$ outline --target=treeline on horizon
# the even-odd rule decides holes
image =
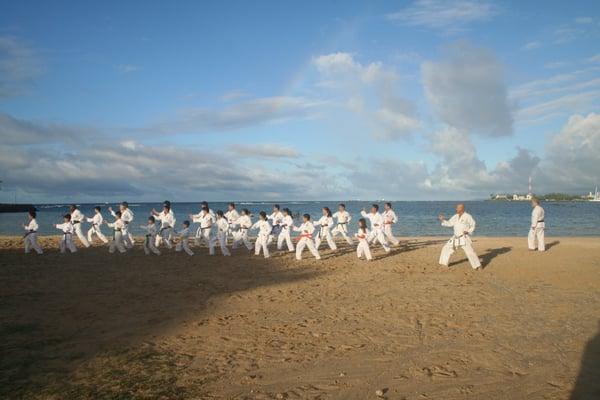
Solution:
[[[539,195],[534,194],[533,196],[543,201],[588,201],[588,195],[575,195],[564,193],[547,193],[549,194]],[[490,199],[496,201],[525,201],[523,200],[513,200],[512,195],[507,195],[506,199],[502,198],[498,199],[496,197],[496,193],[490,195]]]

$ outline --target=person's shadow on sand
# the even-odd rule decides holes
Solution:
[[[588,342],[585,348],[578,377],[570,397],[571,400],[585,400],[600,399],[600,320],[599,323],[599,329],[595,337]]]
[[[494,258],[500,255],[510,252],[512,249],[512,247],[502,247],[494,249],[487,249],[485,253],[481,254],[480,257],[482,268],[486,268],[491,262]],[[449,264],[449,267],[468,261],[466,257],[457,261],[455,261]]]
[[[545,246],[545,249],[546,251],[559,244],[561,242],[557,240],[554,241],[549,243],[548,242]]]

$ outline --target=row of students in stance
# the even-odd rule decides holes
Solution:
[[[339,204],[337,213],[333,214],[328,207],[324,207],[320,218],[314,222],[309,214],[303,215],[301,224],[296,226],[291,211],[287,208],[280,209],[279,205],[274,205],[271,215],[261,211],[257,221],[253,224],[251,212],[244,208],[239,214],[234,203],[229,203],[227,212],[211,210],[206,202],[202,202],[199,214],[192,214],[181,225],[181,229],[176,230],[176,220],[169,201],[165,201],[160,212],[153,209],[145,225],[140,226],[145,234],[143,248],[146,254],[161,254],[159,247],[164,246],[171,249],[173,239],[178,238],[175,249],[194,256],[189,244],[192,238],[197,245],[205,244],[213,256],[217,245],[224,256],[231,256],[227,242],[232,241],[232,249],[243,246],[266,258],[270,257],[269,246],[275,241],[278,250],[295,251],[296,259],[300,260],[305,247],[316,259],[320,259],[319,247],[325,241],[331,250],[338,250],[334,238],[340,234],[350,246],[355,243],[349,233],[349,225],[352,219],[344,204]],[[100,207],[95,207],[95,214],[92,218],[85,217],[75,205],[71,206],[71,213],[65,215],[63,223],[54,226],[62,232],[60,252],[77,251],[73,238],[75,234],[86,248],[96,235],[104,243],[109,242],[100,229],[104,223],[113,231],[109,247],[110,254],[116,251],[123,253],[134,246],[134,238],[129,229],[135,216],[124,201],[117,212],[108,208],[115,221],[109,223],[103,220]],[[372,261],[371,244],[379,244],[386,252],[390,252],[390,243],[396,246],[399,242],[392,232],[392,225],[397,223],[397,217],[390,203],[385,203],[383,214],[379,212],[379,205],[373,204],[369,213],[363,208],[354,237],[357,241],[357,257]],[[451,255],[460,248],[464,251],[473,269],[481,269],[481,263],[472,246],[471,238],[476,226],[474,218],[466,212],[464,204],[457,204],[456,214],[449,219],[439,214],[441,226],[453,228],[454,234],[443,247],[439,259],[441,265],[448,266]],[[532,199],[531,229],[528,238],[528,246],[530,250],[544,251],[544,210],[537,199]],[[29,223],[23,225],[26,232],[24,238],[26,254],[32,249],[41,255],[43,251],[37,240],[36,212],[32,209],[29,213]],[[91,224],[87,236],[83,234],[82,225],[84,221]],[[250,240],[249,231],[257,231],[253,245]],[[192,233],[190,221],[198,225],[196,231]],[[295,247],[292,238],[292,232],[297,232]]]
[[[192,239],[198,247],[203,244],[208,247],[210,255],[214,255],[218,246],[223,255],[230,256],[229,241],[233,249],[243,246],[266,258],[270,256],[269,246],[275,242],[278,250],[294,251],[299,261],[306,247],[316,259],[320,259],[319,248],[325,241],[331,250],[338,250],[334,238],[339,235],[351,246],[355,243],[349,232],[349,225],[352,219],[344,204],[339,204],[337,212],[333,213],[327,206],[322,209],[322,216],[317,220],[312,220],[310,214],[303,214],[301,224],[295,224],[292,211],[274,204],[271,214],[261,211],[256,222],[252,223],[252,215],[246,208],[238,212],[234,203],[229,203],[227,212],[211,210],[206,202],[202,202],[199,214],[189,214],[189,220],[183,221],[180,229],[176,229],[176,219],[169,201],[165,201],[161,212],[153,209],[145,225],[140,226],[144,233],[143,248],[146,254],[161,255],[159,247],[173,248],[173,240],[177,239],[175,250],[195,255],[190,246]],[[64,215],[63,222],[54,226],[62,232],[60,252],[77,252],[73,236],[78,237],[84,247],[89,247],[95,236],[104,243],[109,243],[109,253],[124,252],[133,248],[134,239],[130,228],[135,216],[124,201],[117,211],[107,208],[113,218],[112,222],[105,221],[99,206],[94,208],[94,217],[85,217],[76,205],[72,205],[69,214]],[[377,204],[372,205],[370,212],[362,211],[354,237],[357,241],[357,254],[359,258],[372,259],[370,244],[380,244],[386,252],[390,252],[390,243],[395,246],[400,242],[393,236],[392,225],[398,222],[391,203],[386,203],[382,214]],[[37,240],[36,211],[30,210],[28,223],[23,225],[25,231],[25,252],[29,253],[32,249],[41,254],[42,250]],[[101,228],[104,224],[112,230],[112,240],[108,240]],[[85,235],[82,226],[84,222],[92,224]],[[248,234],[256,230],[256,236],[253,244]],[[197,230],[192,231],[191,223],[197,224]],[[295,245],[292,237],[293,233],[297,233]]]

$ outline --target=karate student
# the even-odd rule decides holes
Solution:
[[[269,258],[270,254],[269,255],[268,242],[272,231],[272,227],[265,212],[261,211],[259,214],[259,220],[253,225],[252,225],[251,229],[259,229],[255,243],[255,255],[259,256],[262,248],[264,258]]]
[[[228,210],[224,215],[226,219],[229,224],[229,229],[227,233],[226,240],[230,234],[231,235],[234,242],[235,240],[233,233],[236,230],[237,226],[237,220],[238,220],[240,216],[235,207],[235,203],[229,203],[228,206]]]
[[[364,209],[361,212],[362,217],[368,219],[371,225],[371,230],[370,235],[368,238],[369,242],[377,240],[382,246],[386,253],[391,251],[385,237],[383,230],[384,220],[383,216],[379,212],[379,206],[376,204],[372,204],[371,211],[368,215]]]
[[[121,253],[125,253],[126,249],[123,240],[123,232],[125,225],[121,218],[122,216],[120,211],[114,212],[115,221],[111,223],[106,222],[107,226],[109,226],[113,231],[112,241],[110,242],[109,249],[109,253],[114,253],[116,249]]]
[[[74,204],[70,206],[71,222],[73,225],[75,233],[81,242],[85,247],[90,247],[90,244],[86,238],[82,231],[82,226],[81,224],[85,218],[84,216],[78,208],[77,205]]]
[[[66,213],[63,217],[63,223],[55,225],[55,227],[63,232],[63,236],[59,244],[60,250],[61,253],[65,253],[67,249],[72,253],[76,253],[77,249],[73,241],[73,237],[72,236],[74,232],[74,228],[71,222],[71,215]]]
[[[26,254],[30,252],[31,248],[35,250],[37,254],[43,254],[43,251],[37,240],[37,232],[39,228],[36,218],[37,213],[34,209],[30,209],[28,213],[29,220],[27,224],[23,224],[23,228],[24,228],[26,232],[23,237],[24,239],[24,248]]]
[[[104,234],[101,231],[101,226],[103,222],[103,217],[101,213],[101,207],[97,205],[94,209],[95,215],[91,218],[86,218],[86,220],[92,224],[91,228],[87,231],[87,238],[90,244],[93,243],[93,235],[96,234],[100,240],[104,243],[108,243],[108,241]]]
[[[281,223],[283,219],[283,215],[278,204],[273,205],[272,213],[267,217],[271,222],[272,228],[272,232],[268,239],[269,245],[273,241],[274,237],[278,236],[280,232],[281,228]]]
[[[369,246],[368,238],[369,236],[369,232],[367,228],[366,218],[360,218],[358,222],[359,227],[358,232],[354,235],[358,239],[358,243],[356,251],[359,259],[364,255],[366,260],[371,261],[372,257]]]
[[[171,209],[171,204],[168,200],[163,203],[163,209],[160,213],[153,208],[152,213],[159,222],[160,220],[161,226],[156,238],[155,244],[158,249],[163,240],[167,248],[171,249],[172,247],[171,240],[176,220],[174,215]]]
[[[348,244],[352,245],[353,243],[352,239],[348,235],[348,227],[351,220],[351,216],[346,210],[345,204],[341,203],[338,206],[338,211],[331,216],[336,219],[337,223],[331,232],[333,237],[337,236],[337,234],[341,234]]]
[[[193,251],[189,247],[190,225],[190,221],[184,220],[182,226],[183,224],[183,228],[181,231],[177,232],[179,236],[179,241],[177,244],[175,249],[177,252],[184,251],[189,255],[192,256],[194,255]]]
[[[528,246],[529,250],[536,250],[536,246],[538,251],[545,251],[545,224],[544,220],[545,218],[545,214],[544,209],[540,205],[540,200],[534,197],[531,201],[532,208],[531,221],[531,228],[528,235]]]
[[[325,239],[332,250],[337,250],[337,247],[335,243],[331,234],[330,230],[333,226],[334,221],[333,220],[331,210],[327,207],[323,207],[322,211],[323,215],[314,225],[320,227],[319,233],[315,239],[315,245],[318,250],[323,239]]]
[[[383,230],[385,236],[388,241],[395,245],[399,245],[399,241],[393,234],[392,229],[392,225],[397,223],[397,218],[396,214],[392,208],[391,203],[387,202],[384,205],[383,220],[384,218],[384,226]]]
[[[222,211],[218,210],[216,213],[217,238],[221,251],[224,256],[230,256],[231,254],[227,247],[227,238],[230,226],[227,219]]]
[[[195,241],[197,245],[201,245],[202,242],[206,242],[205,243],[209,249],[209,254],[214,255],[215,240],[212,234],[212,227],[215,220],[209,210],[208,206],[203,206],[199,214],[193,215],[189,215],[190,219],[195,223],[199,223],[200,225],[196,232]]]
[[[303,214],[303,223],[298,227],[293,227],[294,231],[300,232],[299,240],[296,246],[296,259],[301,261],[304,247],[308,247],[309,250],[316,259],[320,260],[321,258],[313,240],[313,234],[315,229],[313,225],[309,214]]]
[[[121,220],[124,226],[122,231],[123,241],[124,245],[128,248],[132,248],[135,242],[132,234],[129,229],[129,225],[133,222],[134,214],[128,206],[128,203],[124,201],[119,206],[119,210],[121,214]],[[116,213],[115,213],[111,207],[109,207],[108,210],[114,218]]]
[[[157,255],[161,255],[161,252],[156,248],[155,244],[156,236],[158,231],[156,225],[156,221],[153,215],[148,217],[147,225],[140,226],[141,229],[145,231],[145,237],[143,245],[144,251],[147,256],[151,252]]]
[[[237,221],[237,230],[233,230],[233,236],[234,240],[231,248],[236,249],[240,243],[240,242],[244,244],[248,250],[252,250],[253,247],[248,238],[248,232],[252,225],[251,215],[248,209],[243,209],[240,216]]]
[[[287,208],[284,208],[282,212],[283,216],[280,226],[281,228],[280,233],[277,240],[277,249],[282,251],[283,247],[283,243],[285,242],[287,246],[289,252],[294,252],[294,247],[293,243],[291,239],[291,230],[294,223],[291,211]]]
[[[453,227],[454,233],[453,237],[446,243],[442,249],[439,260],[439,264],[447,267],[449,262],[450,257],[458,248],[462,248],[466,255],[472,268],[476,270],[481,270],[481,263],[472,246],[471,236],[475,229],[476,223],[472,216],[465,212],[464,204],[458,204],[456,207],[456,214],[447,221],[444,216],[440,214],[437,218],[441,221],[441,225],[447,227]]]

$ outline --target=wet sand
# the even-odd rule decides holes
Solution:
[[[46,255],[23,254],[19,237],[0,237],[0,399],[254,399],[273,398],[358,399],[377,398],[376,391],[390,399],[580,399],[600,397],[600,238],[550,238],[547,253],[528,252],[525,238],[476,238],[474,245],[484,264],[484,271],[472,272],[462,252],[457,252],[449,269],[436,265],[444,238],[407,238],[388,255],[376,247],[374,262],[357,260],[352,246],[335,253],[321,247],[323,260],[317,262],[305,251],[306,259],[297,263],[291,254],[275,252],[268,261],[238,248],[232,257],[208,256],[206,249],[198,249],[195,257],[173,252],[158,256],[145,256],[139,244],[131,254],[108,254],[106,247],[82,249],[74,255],[57,253],[57,237],[42,237]]]

